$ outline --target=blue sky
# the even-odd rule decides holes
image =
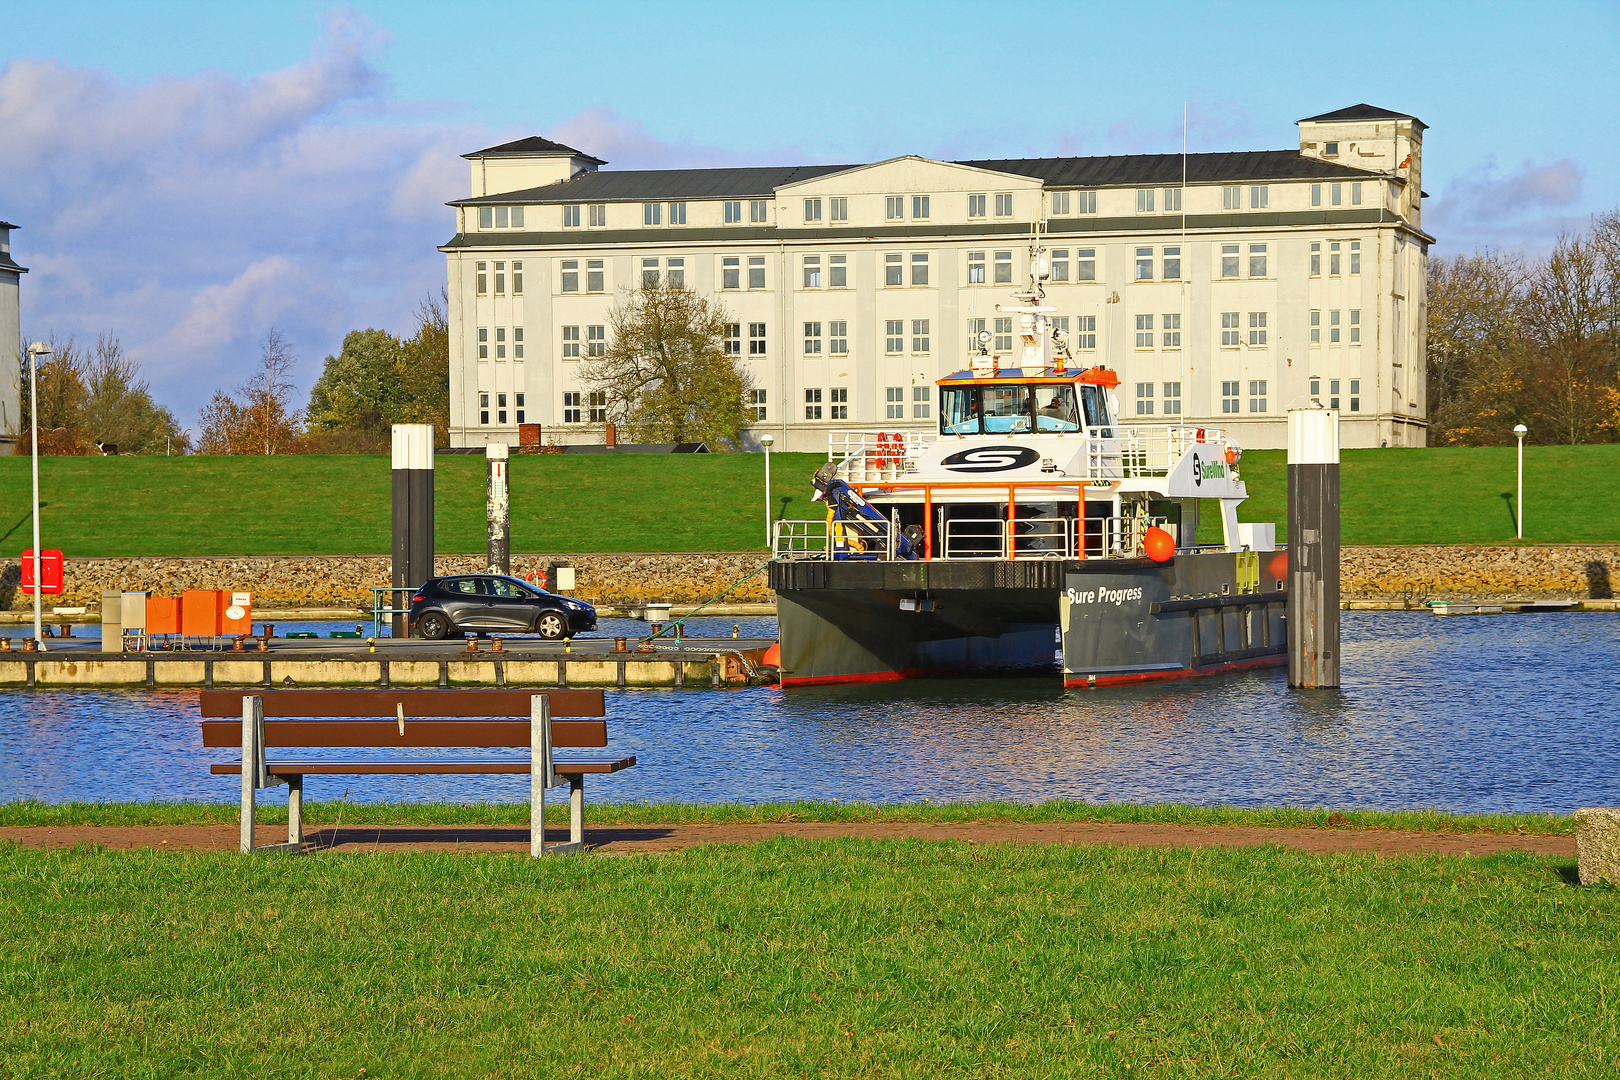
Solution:
[[[300,355],[305,388],[348,329],[370,325],[406,330],[410,311],[444,279],[438,245],[452,228],[446,200],[466,193],[465,152],[511,137],[546,133],[624,167],[868,161],[905,153],[950,158],[1179,151],[1184,101],[1193,151],[1297,146],[1297,118],[1363,101],[1417,115],[1430,125],[1425,150],[1426,223],[1444,255],[1490,245],[1544,252],[1559,232],[1620,204],[1612,110],[1620,99],[1620,5],[1303,4],[499,3],[20,3],[6,2],[0,58],[0,218],[18,223],[13,252],[25,266],[23,322],[27,335],[116,333],[143,363],[157,393],[189,424],[212,390],[239,382],[267,328],[280,326]]]

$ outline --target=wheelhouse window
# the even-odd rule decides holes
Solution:
[[[1082,414],[1073,383],[1031,386],[1027,384],[945,387],[941,391],[940,430],[942,434],[1006,434],[1028,432],[1072,432],[1080,430]],[[1085,416],[1098,424],[1106,423],[1106,412],[1100,394],[1086,395],[1099,388],[1087,386],[1081,388],[1085,404]]]

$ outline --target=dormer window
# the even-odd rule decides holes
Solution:
[[[479,229],[489,229],[524,228],[524,208],[520,206],[481,206],[479,210]]]
[[[1335,141],[1324,143],[1324,156],[1337,156],[1339,153],[1339,143]]]

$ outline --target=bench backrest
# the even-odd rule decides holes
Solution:
[[[206,690],[199,695],[204,747],[240,747],[242,743],[242,700],[257,695],[263,702],[265,747],[531,747],[530,699],[538,691],[549,699],[552,717],[578,718],[551,721],[552,745],[560,747],[606,747],[605,701],[600,690]],[[401,734],[397,717],[402,705],[406,721]],[[314,719],[310,717],[340,717],[346,719]],[[356,717],[387,717],[371,721]]]

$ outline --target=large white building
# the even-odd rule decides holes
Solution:
[[[13,260],[10,249],[10,233],[17,225],[0,220],[0,455],[12,454],[25,433],[21,431],[21,400],[20,277],[28,271]]]
[[[541,424],[546,441],[600,442],[605,414],[580,372],[604,346],[612,305],[645,280],[676,279],[714,297],[731,316],[730,348],[745,360],[753,381],[757,431],[772,430],[781,449],[825,450],[829,428],[931,428],[935,378],[967,366],[979,330],[991,332],[991,352],[1012,353],[1013,322],[996,308],[1027,280],[1032,235],[1038,232],[1053,268],[1045,291],[1080,365],[1103,364],[1119,372],[1122,416],[1228,427],[1251,448],[1283,446],[1286,409],[1314,399],[1343,411],[1345,446],[1423,445],[1426,431],[1424,361],[1427,236],[1420,227],[1422,122],[1405,114],[1359,105],[1299,121],[1298,150],[947,162],[909,156],[870,164],[613,172],[587,153],[536,136],[471,153],[472,197],[456,201],[457,233],[449,242],[451,444],[517,443],[519,423]]]

